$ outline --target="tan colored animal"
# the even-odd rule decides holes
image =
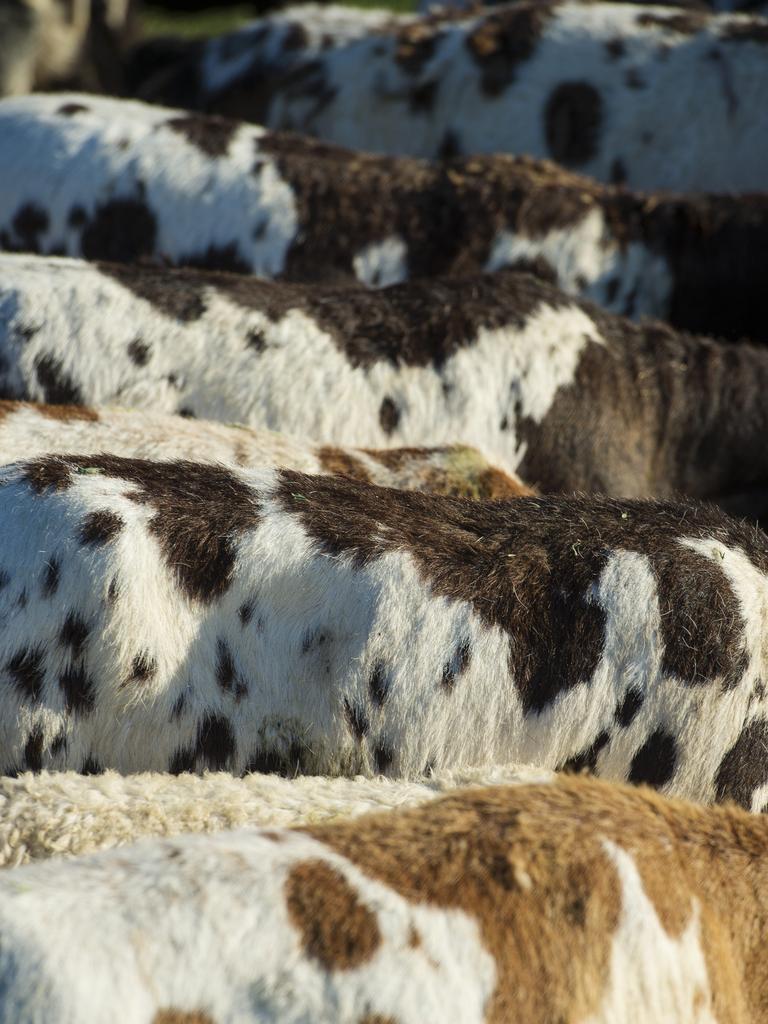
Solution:
[[[535,494],[513,473],[506,472],[489,462],[476,448],[458,444],[439,447],[404,447],[388,449],[359,449],[329,445],[316,445],[268,430],[113,407],[90,408],[70,405],[50,405],[0,400],[0,464],[51,453],[84,455],[102,453],[145,459],[184,459],[249,467],[283,467],[310,474],[341,476],[379,485],[475,499],[500,499]]]
[[[759,1024],[768,1020],[765,942],[768,931],[768,820],[731,808],[707,809],[584,778],[562,778],[552,783],[464,792],[415,808],[295,831],[243,831],[149,842],[86,858],[23,867],[0,874],[0,1022],[111,1024],[118,1004],[122,1024],[292,1024],[305,1020],[318,1024],[553,1024]]]

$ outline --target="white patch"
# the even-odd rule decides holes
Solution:
[[[621,888],[621,916],[611,944],[610,977],[601,1010],[582,1024],[643,1024],[650,1021],[685,1024],[717,1024],[712,1009],[712,997],[704,952],[701,944],[700,909],[698,901],[692,900],[690,921],[678,939],[670,937],[645,891],[637,868],[631,855],[613,842],[603,839],[602,844],[618,875]]]
[[[160,1008],[205,1011],[215,1020],[332,1024],[356,1024],[367,1014],[390,1016],[404,1024],[442,1024],[447,1018],[481,1024],[496,981],[495,963],[481,942],[477,922],[461,911],[411,903],[317,841],[288,831],[276,843],[252,829],[211,836],[139,843],[131,848],[77,860],[24,867],[0,875],[0,990],[0,1023],[11,1024],[31,1019],[61,1024],[113,1022],[116,1005],[125,1024],[146,1024]],[[291,869],[304,862],[318,860],[340,874],[374,919],[381,939],[371,958],[351,968],[329,972],[307,954],[286,906],[285,885]],[[409,945],[414,929],[421,941],[417,949]]]
[[[403,240],[395,235],[383,240],[384,241],[369,244],[353,257],[353,267],[356,277],[367,286],[384,287],[404,281],[408,278],[407,259],[407,247]]]
[[[542,256],[555,272],[558,284],[566,293],[593,300],[615,313],[636,316],[657,316],[668,309],[672,278],[667,261],[664,257],[653,254],[646,246],[636,242],[619,243],[612,234],[600,209],[594,206],[577,225],[551,231],[543,236],[534,238],[504,229],[495,238],[485,270],[494,271],[522,260],[533,260]]]

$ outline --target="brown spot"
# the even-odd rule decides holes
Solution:
[[[123,519],[114,512],[107,510],[97,510],[86,517],[83,521],[79,534],[79,542],[85,546],[95,546],[110,542],[117,536],[125,524]]]
[[[601,95],[589,82],[562,82],[550,93],[544,112],[546,141],[550,153],[555,160],[567,166],[578,166],[586,163],[597,155],[603,116]]]
[[[497,97],[514,81],[520,65],[532,57],[539,41],[552,15],[552,4],[544,2],[515,4],[486,16],[466,37],[466,46],[481,72],[481,88],[487,96]]]
[[[721,38],[732,41],[755,43],[761,45],[768,45],[768,20],[763,17],[751,17],[728,20],[720,31]]]
[[[100,418],[99,411],[94,408],[81,405],[61,404],[36,404],[29,403],[29,407],[49,419],[64,422],[80,421],[85,422],[98,422]],[[19,409],[25,406],[21,403],[7,403],[15,406]]]
[[[382,428],[387,435],[391,435],[397,428],[400,420],[400,412],[393,399],[389,396],[385,396],[381,403],[379,411],[379,421]]]
[[[287,909],[292,924],[300,934],[305,954],[317,962],[328,972],[356,969],[371,960],[381,944],[381,936],[375,914],[363,904],[354,889],[338,871],[321,860],[308,860],[296,864],[291,870],[286,880],[284,889]]]
[[[226,156],[231,142],[240,127],[236,122],[212,115],[205,116],[191,113],[183,116],[176,117],[165,122],[165,126],[184,137],[187,142],[208,157],[217,158]]]
[[[370,483],[370,475],[363,463],[352,454],[349,450],[331,446],[324,446],[316,450],[317,457],[324,472],[333,475],[342,476]]]
[[[79,387],[63,369],[60,361],[50,354],[41,354],[36,357],[34,364],[37,381],[42,391],[45,402],[56,404],[62,403],[67,404],[82,405],[82,397]]]
[[[184,1011],[172,1008],[164,1008],[157,1011],[152,1019],[151,1024],[215,1024],[214,1019],[206,1012],[200,1010],[190,1011]]]

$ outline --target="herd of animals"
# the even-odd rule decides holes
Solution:
[[[768,8],[535,0],[482,7],[455,2],[409,14],[315,5],[275,10],[254,3],[254,21],[217,37],[140,38],[141,10],[133,0],[3,0],[0,4],[0,889],[0,1024],[480,1024],[752,1024],[768,1013],[768,575],[768,95]]]

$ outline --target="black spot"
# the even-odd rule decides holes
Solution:
[[[387,435],[391,435],[398,426],[400,418],[400,413],[395,403],[391,397],[387,396],[382,401],[379,412],[379,421],[382,428]]]
[[[67,739],[66,732],[62,730],[53,740],[50,747],[50,753],[52,757],[55,757],[67,750]]]
[[[18,650],[6,664],[6,670],[10,675],[14,684],[21,695],[35,702],[39,700],[44,677],[42,648],[36,647],[26,647]]]
[[[567,166],[577,166],[585,164],[597,154],[600,133],[603,117],[601,97],[595,88],[587,82],[563,82],[555,88],[547,101],[544,114],[545,122],[545,135],[550,155],[557,161]]]
[[[263,352],[267,346],[267,339],[262,329],[254,328],[249,330],[246,336],[246,343],[247,347],[258,353]]]
[[[0,591],[6,587],[10,584],[11,580],[11,576],[4,570],[0,570]]]
[[[127,345],[127,350],[128,356],[135,365],[141,367],[145,366],[149,361],[151,353],[151,347],[139,337],[137,337]]]
[[[95,694],[93,681],[82,664],[74,665],[69,664],[58,679],[64,698],[66,711],[84,714],[92,710],[95,702]]]
[[[82,395],[79,388],[63,370],[61,363],[53,356],[49,354],[41,354],[36,357],[34,364],[37,381],[41,389],[44,402],[52,404],[69,404],[78,405],[82,404]]]
[[[361,741],[367,734],[370,727],[368,719],[363,708],[359,704],[352,705],[346,697],[344,699],[344,711],[347,722],[357,741]]]
[[[231,723],[220,715],[208,714],[200,723],[198,727],[196,750],[196,755],[203,765],[211,770],[224,770],[230,766],[235,754],[235,739]]]
[[[24,748],[23,757],[23,762],[25,769],[34,772],[38,772],[42,770],[42,758],[44,738],[43,730],[40,725],[36,725],[30,733]]]
[[[620,279],[616,277],[612,277],[606,282],[605,289],[605,298],[606,304],[610,305],[614,303],[620,286]]]
[[[129,683],[133,682],[144,683],[150,680],[156,675],[157,669],[157,662],[155,658],[146,651],[140,651],[133,659],[130,674],[127,681]]]
[[[60,644],[70,648],[73,657],[78,659],[88,638],[90,627],[76,611],[70,610],[59,633]]]
[[[187,700],[187,690],[182,690],[177,697],[171,708],[170,714],[171,720],[176,720],[180,719],[186,710]]]
[[[634,720],[644,701],[644,695],[642,691],[630,687],[626,692],[620,705],[617,706],[614,717],[617,724],[624,728],[629,727]]]
[[[610,181],[614,184],[620,185],[625,183],[627,179],[627,174],[625,166],[623,162],[620,158],[615,158],[612,163],[610,170]]]
[[[114,512],[107,510],[99,510],[88,515],[82,524],[79,534],[79,542],[85,546],[93,546],[107,543],[115,538],[124,525],[123,519]]]
[[[373,747],[373,754],[375,769],[378,774],[386,774],[392,765],[394,759],[394,755],[390,746],[385,741],[380,741]]]
[[[716,801],[732,800],[747,809],[751,809],[752,797],[755,790],[768,783],[768,720],[760,718],[752,721],[745,727],[734,744],[725,755],[719,766],[715,781]]]
[[[519,66],[532,57],[540,39],[552,14],[552,5],[548,3],[532,3],[528,4],[510,4],[482,18],[478,23],[465,37],[465,42],[473,59],[481,71],[480,87],[485,94],[492,98],[498,96],[515,81]]]
[[[85,760],[79,772],[84,775],[94,775],[103,774],[105,770],[103,766],[91,754]]]
[[[69,102],[61,105],[56,112],[59,115],[67,117],[71,117],[79,113],[86,112],[90,109],[86,106],[76,102]]]
[[[617,60],[625,55],[626,49],[624,41],[619,37],[606,41],[605,48],[610,59]]]
[[[46,211],[34,203],[26,203],[19,208],[12,220],[12,229],[19,240],[23,249],[30,251],[40,251],[40,243],[39,236],[49,228],[49,217]]]
[[[107,593],[107,602],[110,604],[114,604],[119,594],[119,585],[117,577],[113,576],[110,581]]]
[[[610,738],[608,732],[602,731],[588,748],[570,758],[560,766],[559,770],[568,773],[579,773],[585,771],[592,773],[596,772],[597,761],[599,754],[608,743]]]
[[[635,90],[639,90],[645,88],[646,84],[645,80],[636,68],[630,68],[625,75],[625,82],[628,87]]]
[[[677,755],[676,744],[673,736],[667,733],[662,729],[658,729],[651,734],[643,745],[635,754],[632,761],[628,778],[630,782],[637,784],[644,783],[659,789],[673,777],[676,765]]]
[[[81,250],[84,259],[124,262],[135,262],[154,255],[157,230],[156,218],[143,199],[119,198],[110,200],[96,208],[90,222],[84,229],[81,236]]]
[[[381,662],[377,662],[374,666],[368,684],[371,698],[376,706],[382,707],[388,698],[390,687],[390,681],[387,676],[384,666]]]
[[[81,205],[77,204],[71,207],[68,214],[67,221],[68,225],[75,229],[82,227],[87,221],[87,214],[84,208]]]
[[[238,615],[242,626],[245,627],[251,622],[254,612],[254,602],[251,601],[247,601],[240,606],[238,610]]]
[[[432,79],[413,87],[409,92],[409,108],[412,113],[416,114],[420,113],[429,115],[433,109],[439,85],[438,80]]]
[[[190,407],[186,406],[182,406],[177,409],[177,414],[182,417],[185,418],[195,419],[196,417],[195,413]]]
[[[44,572],[42,587],[42,596],[45,598],[52,598],[56,593],[59,585],[60,577],[60,561],[56,558],[51,558],[46,564]]]
[[[227,644],[222,638],[217,638],[217,654],[216,677],[217,682],[220,688],[226,692],[234,691],[236,679],[236,672],[234,660],[231,652]]]
[[[471,646],[469,640],[465,640],[457,649],[443,668],[441,680],[441,685],[447,692],[451,692],[455,685],[457,677],[465,672],[471,660]]]
[[[437,157],[442,160],[448,160],[453,159],[461,155],[462,151],[461,143],[457,134],[453,129],[447,129],[444,134],[437,151]]]

